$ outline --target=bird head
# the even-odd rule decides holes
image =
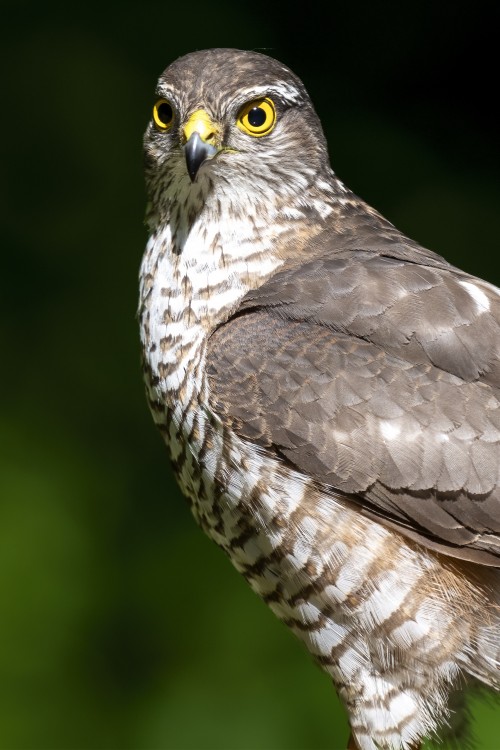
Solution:
[[[213,191],[243,192],[251,200],[256,193],[262,197],[275,189],[298,196],[329,169],[327,149],[320,123],[301,80],[283,64],[260,53],[228,49],[213,49],[189,54],[173,62],[159,78],[152,115],[144,138],[146,177],[151,202],[157,210],[163,200],[179,200],[180,196],[207,194]]]

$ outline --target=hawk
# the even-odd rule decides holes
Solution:
[[[500,478],[500,290],[460,270],[408,238],[343,185],[331,169],[321,125],[302,82],[283,64],[260,53],[214,48],[186,55],[172,63],[159,79],[153,113],[145,135],[145,168],[148,196],[147,223],[150,235],[141,268],[139,310],[145,379],[151,412],[167,444],[177,477],[200,527],[223,549],[251,586],[305,644],[314,658],[331,677],[347,711],[351,728],[350,747],[362,750],[415,748],[448,725],[452,695],[471,680],[500,690]]]

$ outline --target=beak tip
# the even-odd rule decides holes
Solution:
[[[214,156],[217,152],[216,148],[202,140],[198,132],[194,132],[183,147],[186,161],[186,165],[189,176],[192,183],[196,181],[197,175],[200,168],[203,163]]]

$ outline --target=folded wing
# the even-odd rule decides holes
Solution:
[[[276,455],[320,484],[357,502],[363,511],[426,545],[451,555],[500,567],[500,389],[500,298],[494,288],[445,264],[427,265],[353,250],[280,271],[258,290],[249,293],[233,317],[210,338],[207,363],[212,409],[240,435]]]

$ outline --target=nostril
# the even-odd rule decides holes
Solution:
[[[181,141],[183,146],[191,139],[193,135],[198,135],[203,142],[212,145],[216,145],[217,137],[217,131],[213,130],[209,131],[203,128],[199,128],[191,132],[186,132],[186,130],[182,131]]]
[[[201,108],[191,114],[188,118],[183,128],[183,143],[186,143],[196,132],[202,141],[210,146],[217,146],[219,138],[219,128],[206,111]]]

